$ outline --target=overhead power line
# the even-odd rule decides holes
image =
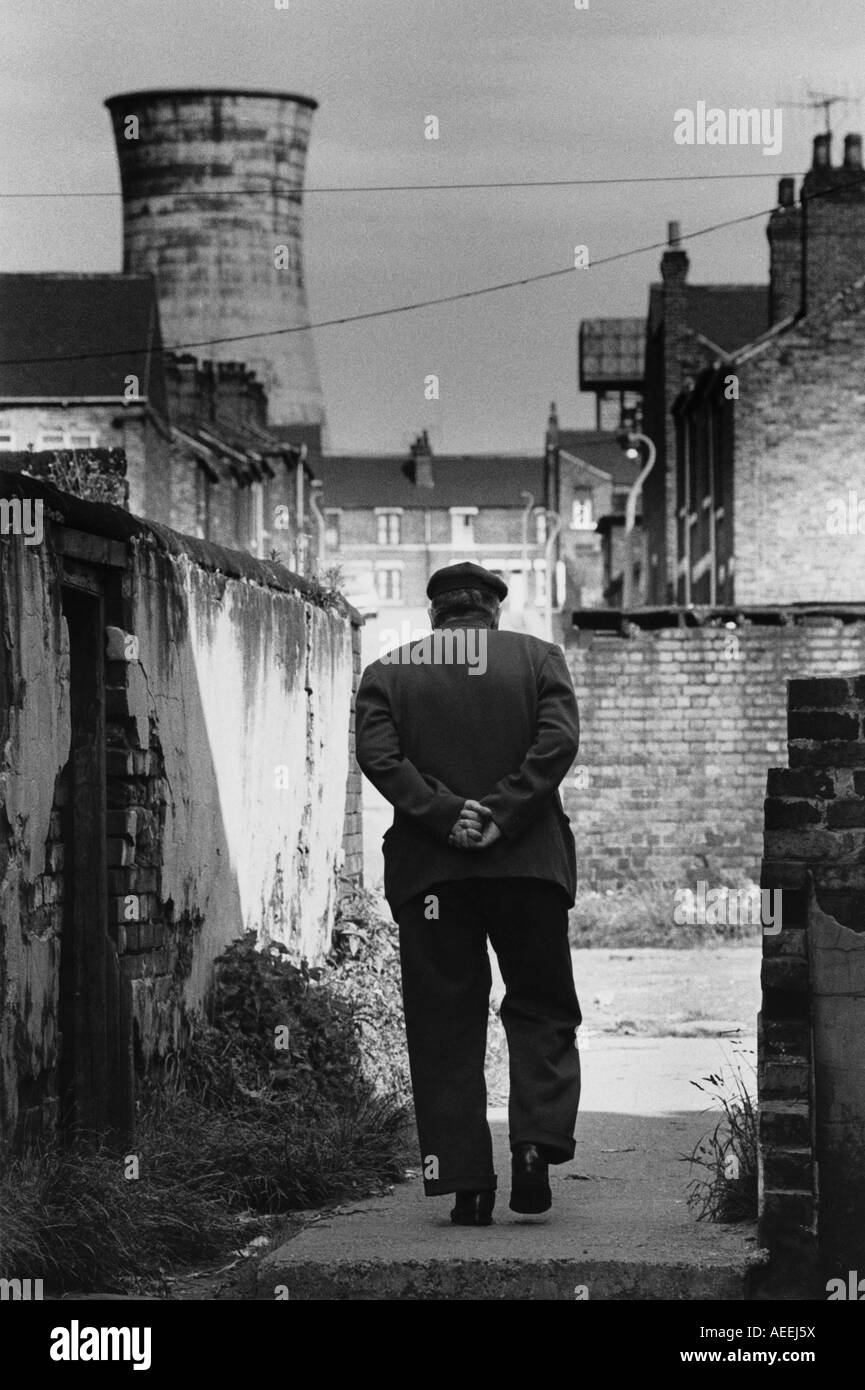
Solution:
[[[567,179],[458,182],[443,184],[395,184],[344,185],[303,187],[280,179],[269,179],[259,187],[233,189],[229,188],[167,191],[162,195],[151,192],[146,196],[206,198],[269,194],[273,192],[275,184],[285,183],[287,188],[275,190],[299,197],[312,194],[475,191],[508,189],[557,188],[662,183],[727,181],[732,180],[777,178],[775,171],[760,172],[594,177]],[[95,199],[122,198],[122,190],[98,191],[37,191],[0,191],[0,198],[9,199],[91,198]]]
[[[0,366],[6,366],[140,356],[155,352],[166,354],[239,342],[245,342],[362,322],[472,299],[592,269],[638,255],[667,248],[669,242],[658,241],[617,252],[590,262],[585,268],[573,265],[455,293],[298,325],[279,327],[164,346],[157,348],[150,346],[76,354],[65,354],[0,360]],[[774,206],[718,222],[692,232],[679,234],[679,241],[693,240],[727,228],[766,217],[776,210]],[[857,178],[849,178],[802,196],[802,201],[807,202],[865,182],[865,172]]]

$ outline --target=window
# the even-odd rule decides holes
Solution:
[[[400,512],[392,510],[379,510],[377,514],[377,543],[382,546],[400,544],[401,516]]]
[[[36,445],[37,449],[88,449],[96,447],[99,435],[95,432],[54,430],[44,430],[39,433]]]
[[[469,549],[475,547],[474,520],[477,513],[477,508],[451,508],[450,512],[451,520],[451,541],[452,547],[458,550]]]
[[[12,431],[6,430],[0,430],[0,451],[9,451],[15,449],[15,435]]]
[[[593,515],[593,501],[590,492],[582,492],[575,495],[572,501],[571,530],[595,530],[596,526]]]
[[[537,510],[535,513],[535,525],[536,533],[535,537],[537,545],[545,545],[547,538],[547,516],[545,510]]]
[[[324,513],[325,519],[325,544],[330,549],[338,549],[340,544],[340,512],[336,509],[326,509]]]
[[[376,572],[376,588],[379,599],[383,602],[400,602],[402,598],[402,571],[395,567],[380,567]]]

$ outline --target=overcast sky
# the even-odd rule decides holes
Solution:
[[[575,243],[586,244],[593,259],[663,239],[668,219],[679,219],[684,233],[773,205],[779,176],[804,171],[821,116],[792,106],[811,86],[850,98],[832,114],[838,157],[843,134],[863,126],[865,22],[862,0],[591,0],[587,11],[560,0],[293,0],[286,11],[258,0],[4,0],[0,189],[6,192],[102,191],[120,188],[105,97],[138,87],[202,85],[278,88],[316,97],[307,185],[423,183],[710,173],[756,173],[764,177],[722,182],[582,188],[308,195],[305,207],[305,267],[312,320],[441,295],[573,264]],[[438,450],[539,449],[550,400],[556,399],[563,424],[591,425],[593,404],[576,390],[576,332],[581,316],[642,314],[660,254],[656,252],[460,304],[315,332],[332,451],[399,451],[425,426]],[[120,270],[121,206],[118,198],[6,200],[0,203],[3,270]],[[673,112],[701,101],[715,107],[783,108],[783,149],[776,158],[748,147],[676,145]],[[688,244],[693,282],[764,281],[767,274],[765,223],[759,219]],[[425,402],[422,382],[430,372],[441,378],[441,401]],[[425,116],[439,118],[440,141],[423,140]]]

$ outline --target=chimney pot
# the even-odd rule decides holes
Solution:
[[[678,247],[680,244],[680,223],[677,220],[668,222],[668,245],[671,247]]]
[[[858,170],[862,168],[862,136],[857,133],[852,133],[845,136],[844,149],[844,168]]]
[[[813,163],[812,167],[824,169],[831,167],[831,134],[825,132],[815,136],[813,142]]]
[[[790,207],[794,206],[795,196],[795,180],[791,177],[784,177],[780,179],[778,187],[778,202],[781,207]]]
[[[432,455],[428,440],[427,430],[423,430],[418,436],[411,448],[411,453],[413,461],[413,475],[415,486],[419,488],[432,488],[434,484],[432,468]]]

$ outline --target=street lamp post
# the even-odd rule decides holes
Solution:
[[[534,505],[534,498],[532,493],[525,490],[521,492],[521,498],[525,501],[525,506],[521,516],[521,580],[523,587],[523,596],[522,601],[524,608],[529,603],[528,552],[528,530],[529,518]]]
[[[618,442],[629,458],[640,458],[640,452],[637,445],[643,443],[646,447],[646,461],[629,491],[626,507],[626,519],[625,523],[622,596],[622,609],[626,610],[632,606],[634,593],[632,548],[633,532],[635,527],[637,502],[640,497],[645,480],[649,475],[656,461],[657,453],[654,443],[647,435],[629,430],[622,430],[617,433]]]
[[[546,586],[545,621],[547,640],[553,641],[552,609],[553,573],[553,562],[552,555],[554,544],[562,525],[561,517],[555,512],[547,509],[544,513],[548,523],[545,550]]]

